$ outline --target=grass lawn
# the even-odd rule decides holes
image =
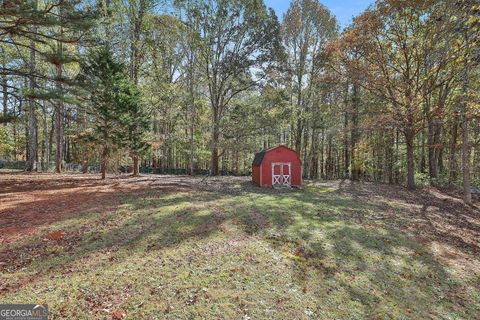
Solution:
[[[163,176],[145,176],[137,178],[110,177],[103,183],[97,176],[0,173],[0,303],[47,303],[53,319],[386,319],[478,319],[480,314],[480,205],[465,206],[456,198],[432,189],[409,192],[399,187],[370,184],[353,184],[347,181],[309,183],[301,190],[283,190],[263,189],[253,186],[247,178],[198,178]]]

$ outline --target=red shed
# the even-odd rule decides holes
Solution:
[[[291,186],[301,186],[302,182],[302,164],[298,153],[294,150],[283,145],[280,145],[257,153],[252,164],[252,181],[259,185],[264,187],[267,186],[284,185]]]

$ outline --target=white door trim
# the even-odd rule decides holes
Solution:
[[[284,162],[272,162],[271,166],[272,178],[272,186],[279,185],[285,185],[290,186],[291,184],[291,164],[289,161],[288,163]],[[274,170],[275,166],[280,166],[280,174],[276,175]],[[284,174],[284,166],[288,167],[288,174]]]

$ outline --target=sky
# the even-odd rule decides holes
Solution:
[[[359,14],[375,1],[373,0],[318,0],[323,4],[336,16],[342,29],[345,27],[351,22],[351,18]],[[276,12],[281,22],[283,15],[287,10],[290,4],[290,0],[265,0],[266,5],[273,8]]]

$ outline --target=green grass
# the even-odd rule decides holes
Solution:
[[[232,192],[196,191],[173,193],[147,191],[139,195],[127,195],[113,212],[84,212],[57,223],[8,247],[15,250],[18,260],[3,270],[0,280],[9,290],[0,293],[0,303],[47,303],[54,319],[61,318],[72,319],[111,318],[114,310],[122,310],[128,319],[278,319],[473,319],[480,314],[479,279],[466,273],[460,276],[435,259],[426,247],[412,240],[410,235],[376,220],[376,214],[385,209],[381,206],[336,193],[331,187],[310,185],[303,190],[279,191],[242,186]],[[42,236],[48,230],[66,230],[65,238],[58,241],[45,240]]]

